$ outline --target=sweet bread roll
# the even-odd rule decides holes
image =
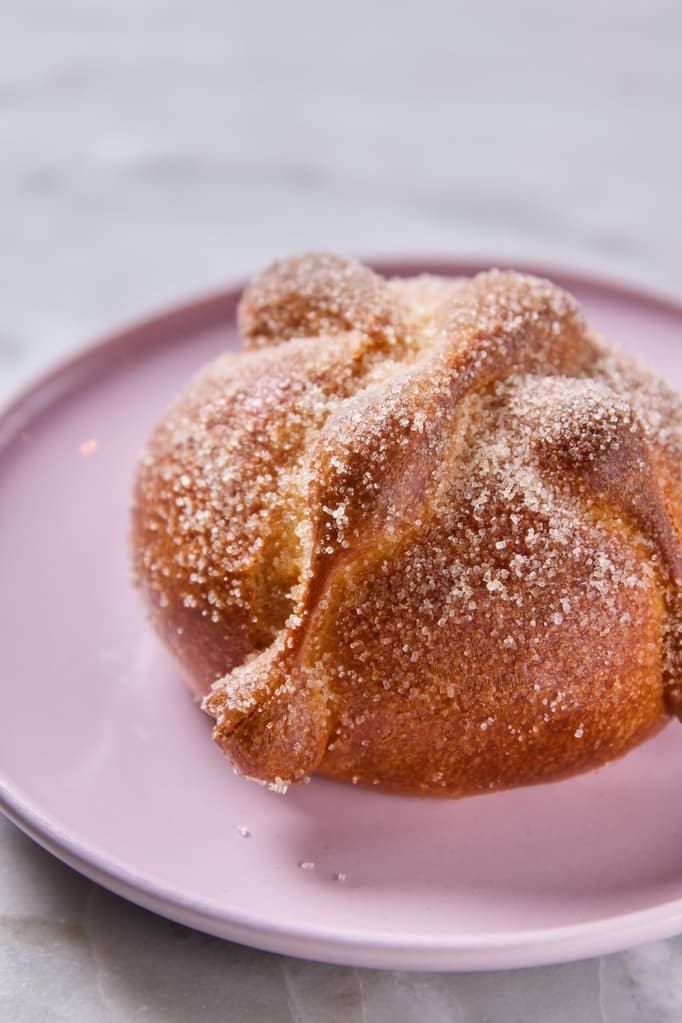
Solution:
[[[132,541],[135,575],[157,628],[215,721],[214,738],[241,774],[276,785],[305,781],[312,773],[403,793],[457,796],[562,778],[618,757],[682,713],[682,406],[671,390],[593,334],[572,297],[546,280],[495,270],[466,279],[426,277],[386,280],[361,265],[330,255],[309,254],[276,263],[245,290],[238,315],[245,346],[202,369],[159,424],[141,461],[135,488]]]

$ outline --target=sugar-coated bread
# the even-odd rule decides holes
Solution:
[[[157,428],[140,463],[134,494],[132,545],[136,578],[156,627],[215,721],[214,737],[240,773],[280,786],[317,774],[404,793],[457,796],[566,777],[618,757],[682,712],[682,405],[670,389],[591,332],[573,298],[547,280],[492,270],[470,279],[424,277],[386,280],[357,263],[326,254],[307,254],[276,263],[245,290],[239,313],[244,351],[224,355],[200,371]]]

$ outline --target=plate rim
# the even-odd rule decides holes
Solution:
[[[336,928],[332,936],[322,925],[275,924],[243,912],[224,913],[208,900],[193,896],[131,867],[97,847],[79,842],[49,817],[36,809],[28,798],[13,794],[4,781],[0,781],[0,810],[29,837],[68,866],[117,895],[158,914],[211,935],[270,952],[347,966],[444,972],[481,971],[550,965],[619,952],[645,942],[674,937],[682,931],[682,897],[649,908],[579,924],[459,937],[448,933],[419,937],[378,930]]]
[[[322,925],[278,924],[238,911],[232,913],[133,868],[100,848],[79,841],[4,778],[0,778],[0,810],[34,841],[72,868],[111,891],[151,911],[213,935],[272,952],[358,967],[444,971],[500,969],[546,965],[620,951],[646,941],[667,938],[682,932],[682,896],[644,909],[579,924],[463,937],[451,934],[412,935],[373,930],[335,929],[332,935]],[[47,389],[105,356],[128,348],[136,352],[169,342],[169,335],[182,336],[194,322],[216,325],[219,312],[235,307],[245,283],[238,282],[136,319],[50,364],[0,404],[0,447],[22,430],[11,423],[15,416],[33,418],[32,401]],[[556,279],[570,290],[575,286],[609,292],[616,298],[640,301],[682,318],[682,297],[590,270],[582,271],[552,263],[487,259],[478,255],[428,256],[416,254],[390,258],[373,258],[362,260],[386,275],[420,271],[464,276],[495,265],[513,265],[518,271]]]

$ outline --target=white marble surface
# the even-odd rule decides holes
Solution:
[[[577,0],[564,6],[529,0],[318,3],[254,0],[241,6],[210,0],[3,0],[0,17],[0,399],[46,364],[112,326],[247,273],[279,254],[315,245],[356,253],[486,253],[506,262],[527,258],[597,268],[679,293],[682,276],[682,9],[676,0]],[[193,1020],[510,1023],[678,1023],[682,1016],[682,937],[589,962],[516,972],[450,976],[363,971],[292,961],[220,942],[159,919],[80,879],[3,821],[0,825],[0,1021],[176,1021]]]

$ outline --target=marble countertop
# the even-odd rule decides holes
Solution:
[[[0,400],[44,366],[115,325],[248,274],[276,256],[311,246],[359,254],[487,255],[499,262],[542,261],[607,272],[680,294],[682,278],[682,7],[674,0],[577,1],[561,7],[536,0],[370,4],[349,0],[344,5],[256,0],[240,9],[212,0],[103,0],[95,5],[76,0],[5,0],[0,21]],[[519,971],[446,975],[367,971],[292,960],[218,941],[155,917],[79,877],[2,820],[0,824],[0,1021],[294,1021],[512,1023],[677,1023],[682,1017],[682,937],[582,963]]]

